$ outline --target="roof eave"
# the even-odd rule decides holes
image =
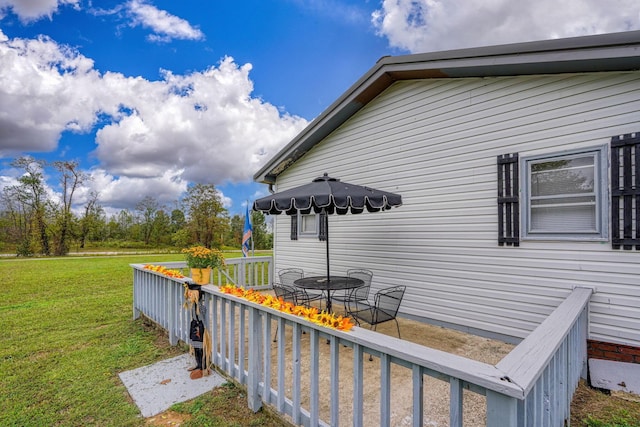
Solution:
[[[628,32],[476,48],[382,58],[366,73],[257,172],[253,177],[256,182],[272,184],[281,173],[368,103],[394,83],[401,80],[547,74],[586,72],[627,71],[640,69],[640,31]]]

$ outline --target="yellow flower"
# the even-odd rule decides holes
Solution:
[[[210,249],[203,246],[193,246],[193,247],[182,249],[182,253],[184,253],[186,258],[187,264],[190,268],[213,268],[225,266],[225,261],[223,253],[217,249]]]
[[[313,307],[296,306],[289,302],[285,302],[281,297],[277,298],[271,295],[264,295],[252,289],[247,290],[233,285],[224,285],[219,288],[221,292],[237,296],[262,305],[285,313],[292,314],[302,317],[311,322],[322,326],[344,331],[349,331],[354,325],[350,318],[347,318],[323,311],[319,312],[317,308]]]

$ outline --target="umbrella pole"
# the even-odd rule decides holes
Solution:
[[[327,275],[327,306],[326,308],[328,312],[331,312],[332,307],[330,291],[330,268],[329,245],[329,222],[328,218],[329,216],[323,208],[324,213],[325,229],[326,255],[327,265],[326,263]]]
[[[327,279],[328,281],[330,276],[329,245],[329,231],[328,227],[329,227],[328,215],[325,211],[324,218],[325,223],[325,227],[326,233],[325,231],[326,252],[326,257],[327,263],[326,267],[327,271]]]

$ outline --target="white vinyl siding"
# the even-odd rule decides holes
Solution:
[[[401,310],[402,315],[455,325],[463,329],[484,331],[522,339],[546,317],[576,285],[596,288],[590,308],[590,336],[594,339],[640,345],[640,252],[612,250],[610,242],[580,241],[522,241],[519,248],[497,246],[497,187],[496,156],[507,153],[532,156],[609,144],[611,136],[640,131],[640,72],[515,77],[416,80],[395,83],[278,177],[276,191],[307,183],[325,173],[348,182],[399,193],[403,198],[403,206],[384,212],[329,217],[331,272],[344,273],[348,268],[366,267],[374,272],[372,291],[396,284],[408,286]],[[289,218],[281,214],[276,221],[276,268],[301,267],[311,273],[325,270],[325,243],[315,239],[289,240]]]

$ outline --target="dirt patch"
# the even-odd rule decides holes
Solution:
[[[245,390],[234,383],[229,382],[191,401],[175,405],[173,409],[145,420],[147,426],[161,426],[165,427],[188,426],[194,427],[207,426],[244,426],[277,427],[292,427],[292,425],[285,421],[273,411],[268,408],[264,408],[255,413],[249,409]]]
[[[172,411],[166,411],[166,412],[150,417],[145,420],[145,424],[149,426],[171,426],[176,427],[181,425],[187,420],[191,419],[191,416],[187,414],[183,414]]]

